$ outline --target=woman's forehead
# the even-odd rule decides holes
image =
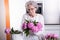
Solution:
[[[28,8],[35,8],[33,5],[29,5]]]

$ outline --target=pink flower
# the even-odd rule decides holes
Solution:
[[[49,37],[47,36],[51,36],[47,34],[46,36],[45,34],[45,38],[48,39]]]
[[[49,33],[44,37],[47,39],[51,37],[52,37],[53,34]]]
[[[58,35],[56,34],[53,35],[55,36],[53,37],[58,38]]]
[[[38,22],[36,26],[35,27],[35,31],[37,32],[41,30],[42,30],[42,24]]]
[[[5,33],[8,34],[10,33],[10,29],[5,29]]]
[[[42,24],[38,22],[37,25],[37,26],[40,30],[42,28]]]
[[[27,28],[27,24],[28,23],[24,22],[22,28],[25,29]]]
[[[31,28],[33,32],[36,32],[36,26],[34,26]]]
[[[39,30],[37,26],[33,26],[32,29],[33,32],[38,32]]]
[[[32,29],[33,26],[34,28],[34,24],[31,22],[28,23],[28,28]]]
[[[41,23],[37,23],[37,25],[32,24],[34,23],[29,23],[28,26],[31,30],[32,29],[33,32],[37,32],[42,29],[42,27]]]
[[[36,29],[35,32],[37,32],[41,29],[38,28],[38,26],[34,28]]]

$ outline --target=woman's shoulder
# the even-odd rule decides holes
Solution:
[[[38,15],[36,16],[43,17],[43,15],[41,14],[36,14]]]
[[[42,14],[37,14],[37,15],[39,19],[39,21],[44,21],[44,18]]]
[[[28,14],[24,14],[23,17],[25,19],[27,19],[29,17]]]

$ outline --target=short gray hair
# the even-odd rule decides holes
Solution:
[[[29,5],[32,5],[36,8],[38,8],[38,6],[36,2],[34,1],[28,1],[25,5],[27,11]]]

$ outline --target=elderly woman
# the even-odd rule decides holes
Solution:
[[[30,35],[26,37],[27,36],[24,36],[24,40],[40,40],[38,39],[42,40],[41,37],[41,36],[44,32],[44,19],[42,15],[41,14],[37,14],[36,11],[38,7],[37,3],[33,1],[28,1],[25,6],[27,11],[27,13],[25,15],[24,13],[23,20],[21,21],[25,22],[23,21],[28,20],[32,21],[36,20],[36,21],[41,23],[43,27],[41,31],[38,31],[37,33],[33,33],[36,34],[34,36]]]

